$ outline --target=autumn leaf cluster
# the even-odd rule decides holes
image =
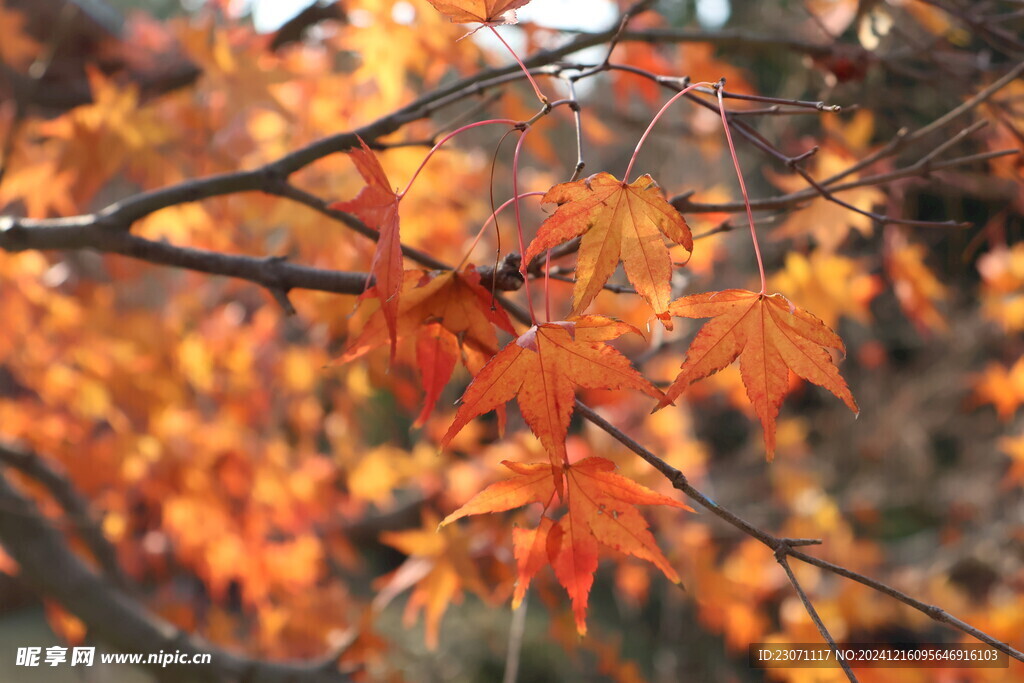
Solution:
[[[346,131],[360,131],[287,178],[268,173],[260,190],[172,203],[133,222],[130,236],[165,249],[180,247],[352,274],[351,294],[251,284],[200,260],[197,268],[127,248],[0,251],[5,334],[0,336],[0,435],[44,455],[95,506],[101,530],[152,612],[185,631],[258,657],[318,658],[357,631],[343,658],[384,679],[409,665],[421,643],[445,653],[477,606],[546,607],[547,640],[590,655],[602,675],[638,681],[637,664],[617,657],[630,630],[649,635],[655,609],[665,623],[697,622],[731,659],[743,657],[751,641],[814,642],[819,633],[770,551],[755,539],[727,536],[687,505],[675,484],[585,418],[592,409],[722,504],[788,538],[822,538],[821,558],[875,576],[924,536],[940,538],[946,553],[928,573],[908,567],[893,581],[1007,641],[1019,636],[1024,605],[1011,558],[995,563],[972,538],[1014,543],[1020,529],[990,522],[1024,482],[1024,362],[1019,337],[1024,324],[1021,165],[1005,155],[964,165],[914,170],[913,146],[891,156],[885,102],[807,116],[770,114],[773,104],[724,99],[742,164],[734,169],[714,87],[703,87],[654,116],[684,83],[611,68],[569,90],[557,60],[484,86],[444,90],[488,66],[514,67],[509,51],[487,47],[490,33],[521,38],[523,56],[566,37],[519,19],[528,1],[424,0],[407,8],[376,0],[351,0],[340,19],[281,49],[230,17],[231,3],[214,2],[185,21],[130,17],[124,37],[133,68],[82,67],[90,103],[40,115],[0,111],[12,137],[0,177],[0,206],[27,219],[91,215],[117,198],[272,164]],[[793,51],[810,42],[798,96],[856,103],[902,54],[889,46],[842,64],[818,22],[848,39],[888,12],[907,30],[961,50],[955,21],[937,7],[877,2],[867,22],[852,2],[808,3],[821,22],[792,18]],[[609,61],[653,73],[726,80],[728,93],[775,95],[755,60],[741,50],[728,60],[708,42],[620,41]],[[867,640],[891,628],[926,629],[883,596],[794,561],[795,571],[837,637]],[[990,121],[970,153],[998,153],[1023,125],[1017,81],[967,116]],[[0,5],[4,65],[27,70],[45,47],[18,12]],[[173,60],[195,64],[202,77],[155,96],[134,67]],[[944,183],[949,216],[977,223],[974,228],[920,227],[898,218],[939,202],[931,182]],[[753,164],[745,124],[767,145],[798,165],[831,190],[817,193],[791,164]],[[46,618],[67,642],[85,642],[91,628],[50,598]],[[83,552],[59,505],[25,475],[11,476]],[[629,23],[636,35],[672,36],[671,19],[646,11]],[[748,228],[738,171],[758,212]],[[970,100],[980,83],[952,97],[948,109]],[[414,110],[409,103],[432,92],[448,93]],[[17,577],[17,562],[5,552],[0,569]]]

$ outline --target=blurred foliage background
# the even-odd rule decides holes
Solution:
[[[818,642],[820,637],[769,550],[709,517],[650,508],[648,518],[685,588],[681,591],[642,563],[607,553],[591,595],[588,637],[577,637],[566,597],[548,569],[541,572],[519,617],[507,607],[515,575],[510,530],[537,521],[531,510],[477,518],[435,534],[436,522],[502,474],[499,461],[545,459],[514,413],[502,440],[492,419],[477,420],[442,454],[436,446],[470,377],[460,370],[423,429],[412,428],[422,397],[414,347],[405,344],[394,367],[383,349],[347,365],[336,361],[373,309],[353,296],[294,290],[294,317],[252,284],[80,250],[0,254],[0,437],[37,453],[87,498],[142,604],[178,627],[259,659],[319,657],[357,635],[342,657],[366,681],[500,681],[517,636],[520,681],[839,681],[839,670],[754,671],[746,662],[750,642]],[[630,28],[671,37],[622,42],[613,59],[656,73],[726,81],[729,91],[842,105],[842,112],[758,113],[767,104],[735,102],[740,117],[786,156],[820,148],[804,165],[818,180],[852,168],[848,181],[890,174],[837,195],[863,211],[899,219],[970,223],[966,228],[883,223],[815,196],[757,212],[770,285],[835,328],[848,346],[841,368],[862,409],[857,421],[828,393],[795,380],[779,418],[779,455],[765,463],[762,437],[734,367],[695,386],[676,407],[648,416],[649,406],[616,391],[583,396],[726,508],[779,536],[823,538],[814,554],[882,580],[1013,645],[1024,632],[1024,198],[1019,155],[977,160],[976,154],[1023,147],[1024,83],[1019,78],[908,145],[894,142],[964,105],[1024,59],[1020,3],[946,0],[680,1],[636,17]],[[439,85],[509,59],[482,31],[470,40],[423,1],[348,0],[279,42],[283,28],[260,25],[240,2],[83,0],[38,84],[30,73],[62,24],[60,2],[3,0],[0,131],[5,143],[0,199],[5,214],[42,218],[91,212],[132,194],[201,176],[256,167],[314,140],[368,123]],[[636,168],[652,174],[702,237],[674,284],[675,295],[756,285],[756,267],[718,117],[684,100],[659,123]],[[247,192],[168,208],[139,220],[132,232],[152,240],[343,270],[365,271],[374,245],[317,212],[278,197]],[[511,146],[487,128],[466,134],[429,163],[402,207],[402,240],[450,264],[459,262],[492,206],[510,196]],[[795,570],[835,638],[851,642],[946,642],[963,636],[865,587],[796,563]],[[639,136],[670,91],[615,70],[580,83],[587,173],[624,168]],[[532,116],[531,90],[511,82],[403,127],[380,157],[392,181],[404,186],[436,134],[473,119]],[[16,562],[5,556],[0,591],[3,667],[26,640],[26,621],[41,613],[62,643],[91,643],[89,628],[48,596],[26,590]],[[632,295],[603,292],[594,307],[650,332],[621,346],[655,382],[671,382],[700,321],[679,321],[671,333],[648,325],[649,310]],[[533,0],[518,26],[499,29],[522,55],[566,40],[615,7]],[[576,157],[574,121],[563,111],[546,119],[527,145],[520,187],[541,191],[569,177]],[[740,140],[740,159],[754,200],[785,196],[808,186],[782,162]],[[328,201],[353,198],[363,184],[346,155],[332,155],[297,173],[295,184]],[[613,459],[624,473],[670,496],[668,484],[603,434],[574,420],[569,450]],[[863,670],[861,681],[1024,680],[1019,662],[1007,670],[964,669],[948,680],[929,670]],[[60,506],[26,475],[4,470],[85,555]],[[470,260],[489,266],[498,243],[489,232]],[[55,680],[48,671],[7,668],[7,680]],[[528,239],[545,215],[531,199],[525,213]],[[552,281],[554,302],[567,302],[571,285]],[[855,166],[889,145],[897,151],[861,168]],[[502,250],[515,242],[510,219],[504,219]],[[98,673],[105,680],[137,674],[113,668]],[[605,47],[570,58],[599,62]]]

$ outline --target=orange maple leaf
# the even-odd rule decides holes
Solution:
[[[42,50],[42,46],[25,31],[25,27],[27,20],[26,16],[19,11],[5,8],[0,2],[0,32],[4,36],[4,40],[0,42],[0,61],[13,68],[20,69],[28,67]]]
[[[555,213],[546,219],[527,250],[527,262],[552,247],[582,235],[576,270],[576,282],[573,294],[573,314],[588,307],[622,260],[627,276],[640,295],[644,297],[667,327],[671,327],[666,311],[671,300],[672,261],[662,235],[692,252],[693,244],[691,233],[683,217],[667,202],[652,178],[645,174],[630,184],[619,180],[609,173],[602,172],[583,180],[556,185],[547,192],[542,201],[559,205]]]
[[[1011,458],[1011,465],[1003,477],[1002,486],[1004,490],[1009,488],[1024,481],[1024,433],[1013,437],[1002,437],[999,442],[1002,451]]]
[[[997,363],[990,363],[985,370],[975,381],[973,401],[976,404],[993,404],[1000,420],[1006,421],[1013,417],[1018,408],[1024,401],[1024,356],[1016,361],[1012,367],[1006,367]]]
[[[474,417],[503,406],[515,396],[523,417],[550,455],[552,464],[557,467],[567,460],[564,442],[574,405],[575,387],[594,389],[634,388],[660,400],[664,395],[630,365],[629,361],[606,342],[628,332],[640,332],[628,324],[601,316],[582,316],[565,321],[551,322],[534,326],[495,355],[477,375],[464,394],[454,421],[442,440],[443,447]]]
[[[812,235],[820,250],[831,253],[837,251],[854,230],[866,237],[873,233],[874,221],[869,217],[850,210],[819,195],[811,199],[773,232],[773,237],[797,239]],[[814,158],[809,169],[812,176],[819,178],[830,177],[843,171],[868,153],[845,149],[838,144],[825,142]],[[877,186],[864,186],[844,191],[839,195],[848,203],[865,211],[872,211],[876,205],[884,205],[887,197]],[[806,181],[798,175],[787,175],[766,170],[765,175],[772,184],[786,192],[797,192],[807,187]],[[849,142],[855,134],[851,125],[845,130],[835,132]],[[857,180],[860,176],[851,174],[849,180]]]
[[[768,281],[768,288],[777,291],[784,291],[808,305],[827,327],[834,327],[842,315],[868,325],[871,319],[870,306],[872,301],[885,287],[880,276],[865,273],[863,264],[857,260],[834,253],[817,249],[808,256],[793,251],[786,253],[784,269],[774,274]]]
[[[397,312],[395,336],[398,341],[415,336],[417,362],[426,395],[423,408],[414,425],[421,426],[433,410],[440,393],[450,378],[461,349],[467,367],[473,375],[498,351],[496,327],[515,335],[513,325],[502,307],[492,305],[490,292],[480,284],[480,276],[472,265],[459,272],[451,271],[431,276],[420,270],[406,271]],[[382,307],[370,317],[356,339],[352,343],[339,361],[350,362],[381,346],[389,334]],[[364,296],[378,296],[374,288],[367,291]]]
[[[651,562],[676,584],[680,578],[658,547],[644,519],[634,505],[664,505],[692,511],[690,507],[674,499],[657,493],[615,472],[615,463],[603,458],[589,457],[575,463],[560,466],[543,463],[520,464],[506,461],[502,463],[516,474],[512,478],[489,486],[441,522],[442,527],[460,518],[470,515],[504,511],[535,502],[549,507],[556,490],[560,491],[569,511],[556,523],[545,514],[536,530],[515,530],[513,540],[519,578],[513,598],[514,606],[520,603],[533,576],[546,564],[551,564],[559,581],[566,589],[572,601],[578,630],[583,635],[586,631],[585,617],[589,594],[598,562],[598,543],[615,550]]]
[[[403,621],[407,628],[412,625],[420,612],[424,613],[426,646],[433,651],[438,646],[440,621],[451,603],[461,603],[464,587],[486,599],[490,597],[473,560],[473,555],[466,538],[455,533],[438,533],[437,517],[426,512],[421,529],[381,533],[381,541],[408,555],[405,562],[394,572],[377,580],[378,593],[374,600],[374,609],[379,612],[399,594],[410,588],[414,588],[404,610]]]
[[[779,293],[770,296],[745,290],[734,289],[683,297],[673,302],[669,308],[671,315],[688,318],[714,318],[700,330],[691,344],[679,373],[659,407],[664,407],[677,397],[692,383],[719,371],[739,357],[741,374],[747,394],[763,426],[768,460],[773,459],[775,447],[775,420],[788,387],[790,370],[806,380],[826,388],[843,401],[855,413],[860,413],[857,404],[825,347],[835,348],[846,352],[842,340],[816,317],[791,303]]]
[[[399,196],[393,189],[379,161],[360,137],[361,148],[349,150],[349,154],[367,184],[353,200],[332,203],[329,208],[352,213],[369,226],[379,231],[379,237],[370,269],[376,280],[376,291],[379,297],[390,336],[392,359],[395,355],[397,340],[397,321],[400,291],[403,280],[402,257],[399,226]]]
[[[515,23],[515,10],[527,4],[531,0],[428,0],[437,10],[449,17],[452,22],[459,23],[475,23],[492,24]]]
[[[905,239],[898,235],[887,240],[885,253],[883,258],[886,271],[901,307],[922,335],[935,331],[942,332],[949,328],[936,303],[948,298],[947,287],[938,279],[925,262],[927,251],[923,245],[907,243]]]

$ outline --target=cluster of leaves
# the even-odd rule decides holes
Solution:
[[[505,464],[520,476],[484,491],[442,524],[471,513],[498,512],[536,502],[549,509],[556,492],[568,511],[556,524],[545,514],[536,530],[516,536],[519,579],[517,602],[546,558],[572,599],[579,633],[584,634],[587,599],[597,566],[597,541],[621,552],[651,561],[676,583],[679,577],[659,552],[640,515],[626,504],[679,504],[616,474],[596,475],[613,464],[603,458],[571,464],[564,447],[577,389],[638,389],[668,406],[692,383],[720,371],[739,357],[744,386],[764,429],[767,459],[775,455],[775,420],[789,385],[790,371],[835,393],[857,414],[858,407],[827,349],[845,350],[841,339],[818,319],[781,296],[734,289],[671,300],[672,260],[664,238],[693,253],[694,240],[683,216],[667,202],[654,180],[646,174],[631,182],[606,172],[554,186],[545,193],[541,202],[557,205],[525,252],[524,267],[552,249],[576,238],[580,238],[571,314],[565,319],[538,323],[531,313],[533,325],[479,367],[467,356],[466,365],[475,375],[441,444],[446,445],[475,417],[497,409],[504,424],[504,405],[515,397],[523,418],[549,455],[551,466]],[[398,205],[405,193],[397,194],[371,150],[364,144],[350,155],[367,185],[354,200],[334,203],[333,208],[352,212],[380,234],[371,267],[379,310],[344,358],[359,358],[387,329],[394,359],[400,328],[407,337],[416,327],[416,353],[426,392],[425,406],[417,422],[422,424],[451,375],[460,345],[478,354],[493,348],[494,324],[510,331],[508,317],[487,312],[493,303],[473,278],[475,272],[437,274],[432,282],[427,274],[403,273]],[[621,262],[631,283],[669,330],[670,316],[714,319],[695,337],[676,379],[666,395],[645,379],[608,342],[637,329],[606,317],[584,314]],[[434,3],[454,21],[489,24],[514,20],[505,13],[527,3]],[[401,283],[423,278],[407,292]]]

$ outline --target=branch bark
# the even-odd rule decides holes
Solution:
[[[935,621],[947,624],[1003,652],[1017,660],[1024,662],[1024,653],[953,616],[941,608],[919,601],[892,587],[853,571],[828,562],[794,549],[791,539],[779,538],[757,527],[716,503],[690,484],[684,474],[644,447],[606,420],[590,407],[578,400],[574,403],[576,411],[650,464],[668,479],[672,485],[710,512],[732,526],[764,544],[778,554],[792,557],[865,585],[891,597],[923,613]]]
[[[20,578],[40,594],[57,601],[86,624],[91,634],[118,650],[131,653],[179,652],[190,655],[211,654],[211,664],[150,670],[161,681],[187,681],[197,683],[220,683],[244,681],[248,683],[292,683],[299,681],[314,683],[344,683],[351,678],[337,669],[335,655],[328,660],[305,663],[274,662],[251,659],[217,647],[198,637],[187,634],[150,612],[116,585],[96,573],[70,550],[62,534],[43,518],[34,502],[14,488],[8,478],[0,473],[0,542],[20,567]]]

